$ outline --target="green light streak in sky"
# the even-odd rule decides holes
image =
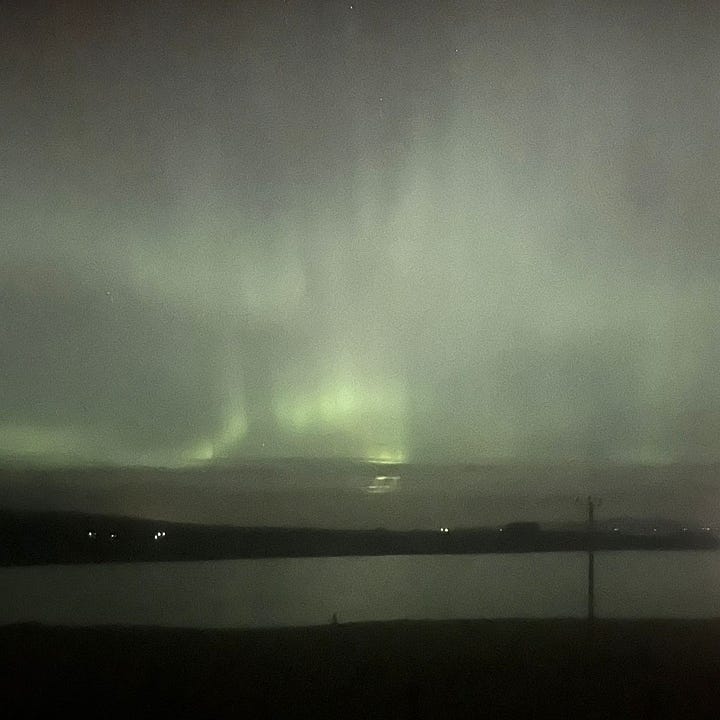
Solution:
[[[182,453],[182,464],[207,461],[228,456],[239,446],[248,429],[247,419],[244,412],[238,409],[227,419],[221,431],[215,437],[202,439],[189,450]]]
[[[396,384],[374,384],[370,382],[356,381],[346,377],[329,381],[317,394],[303,393],[276,393],[275,410],[281,428],[293,436],[333,437],[338,441],[341,454],[389,462],[401,462],[406,459],[407,434],[407,415],[404,391]]]

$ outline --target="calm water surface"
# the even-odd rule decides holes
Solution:
[[[339,622],[426,618],[581,617],[586,609],[586,557],[583,553],[455,556],[392,556],[388,557],[249,560],[175,563],[153,563],[7,568],[0,570],[0,623],[27,621],[70,624],[97,624],[110,623],[208,627],[250,627],[325,624],[336,612]],[[630,552],[598,553],[596,558],[597,614],[609,617],[720,617],[720,552]]]

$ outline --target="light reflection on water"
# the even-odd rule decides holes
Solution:
[[[68,624],[146,624],[174,626],[235,627],[322,624],[330,622],[335,613],[340,622],[421,618],[582,617],[586,607],[586,556],[582,553],[458,556],[399,556],[364,558],[315,558],[173,563],[153,563],[7,568],[0,570],[0,623],[27,621]],[[695,617],[720,616],[720,553],[706,552],[632,552],[598,553],[596,557],[596,605],[599,615],[630,617],[660,616]]]

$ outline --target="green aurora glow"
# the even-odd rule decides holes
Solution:
[[[161,14],[149,3],[94,12],[31,3],[4,22],[0,40],[9,60],[0,69],[3,92],[0,153],[0,456],[39,462],[101,462],[169,465],[254,456],[359,457],[381,461],[585,460],[628,463],[720,459],[720,220],[716,198],[720,171],[720,97],[719,10],[699,7],[679,15],[639,4],[598,11],[548,2],[544,10],[479,7],[436,10],[433,2],[412,13],[392,3],[321,4],[270,2],[213,5],[199,19],[193,3],[174,3]]]

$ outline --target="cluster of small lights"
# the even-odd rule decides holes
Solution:
[[[447,527],[441,527],[440,530],[440,532],[444,533],[448,533],[449,532],[449,528]]]
[[[159,531],[155,533],[154,538],[156,540],[158,540],[166,536],[166,532],[164,531]]]

